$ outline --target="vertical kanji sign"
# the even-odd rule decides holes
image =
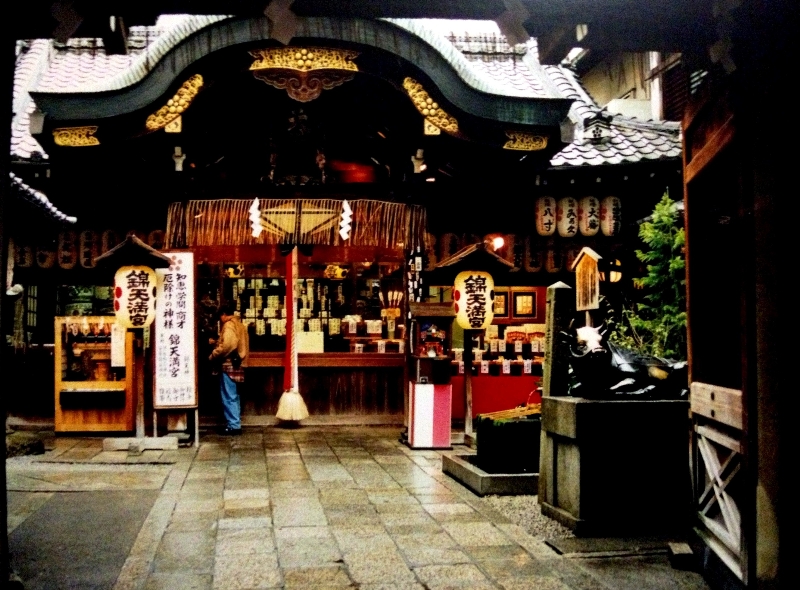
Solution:
[[[194,261],[193,254],[188,252],[164,252],[171,260],[170,268],[157,270],[158,290],[155,326],[155,354],[154,409],[197,407],[196,368],[196,336],[194,312],[195,303],[194,286]]]

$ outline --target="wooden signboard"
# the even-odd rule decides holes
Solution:
[[[599,261],[603,258],[590,248],[584,247],[580,252],[572,268],[576,274],[576,311],[585,311],[599,309],[600,284]]]

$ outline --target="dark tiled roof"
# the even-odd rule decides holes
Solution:
[[[47,154],[29,132],[30,115],[36,107],[28,92],[31,88],[35,87],[39,77],[46,66],[49,49],[49,43],[44,40],[36,40],[29,43],[18,43],[18,51],[13,89],[13,111],[11,135],[11,158],[28,159],[36,157],[47,158]]]
[[[445,57],[465,83],[485,93],[532,98],[569,98],[575,100],[569,116],[575,127],[574,141],[550,160],[554,168],[632,163],[648,160],[677,159],[681,153],[680,129],[677,123],[654,122],[605,113],[592,99],[571,70],[562,66],[541,66],[535,38],[511,48],[494,21],[441,20],[437,19],[390,19],[392,23],[423,39]],[[62,46],[48,40],[31,41],[18,59],[15,81],[14,116],[12,127],[12,155],[18,158],[47,157],[29,131],[29,115],[36,109],[27,91],[33,90],[52,93],[101,92],[122,88],[138,83],[163,56],[192,33],[229,17],[221,16],[174,16],[160,19],[156,27],[132,28],[129,55],[106,55],[98,39],[75,39]]]
[[[25,201],[29,203],[49,217],[59,222],[70,224],[76,223],[77,218],[73,216],[69,216],[62,212],[49,200],[45,194],[29,186],[13,173],[10,173],[10,182],[12,191]]]
[[[536,75],[520,56],[513,54],[502,54],[493,56],[485,54],[465,54],[472,67],[476,70],[491,78],[501,85],[507,93],[519,96],[530,96],[538,98],[549,98],[553,95],[548,92],[544,82],[541,77]]]
[[[94,93],[115,90],[133,85],[143,79],[154,65],[179,43],[197,31],[212,24],[230,17],[224,16],[179,16],[160,18],[157,27],[135,27],[131,29],[128,55],[106,55],[101,39],[73,39],[64,45],[53,44],[49,66],[34,90],[39,92],[56,93],[60,92],[69,93],[83,92]]]
[[[596,105],[572,71],[563,66],[544,66],[544,69],[563,97],[575,99],[570,116],[576,124],[575,140],[551,159],[551,166],[556,167],[609,165],[638,162],[648,160],[677,159],[681,157],[680,123],[648,121],[608,113]],[[609,119],[608,136],[600,141],[594,142],[586,130],[594,121],[604,116]]]

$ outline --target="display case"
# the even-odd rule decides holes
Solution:
[[[298,315],[295,324],[298,335],[298,347],[301,354],[329,353],[388,354],[403,354],[405,350],[404,297],[401,265],[374,263],[328,264],[324,262],[308,262],[300,265],[296,291]],[[286,348],[286,281],[280,265],[224,263],[203,268],[198,285],[200,300],[200,329],[209,331],[213,338],[214,322],[213,313],[220,301],[234,301],[243,324],[248,328],[251,352],[254,359],[262,358],[258,353],[283,352]]]
[[[72,316],[55,318],[55,432],[130,431],[134,430],[135,408],[133,392],[128,377],[131,373],[132,361],[132,344],[125,341],[133,336],[120,331],[118,340],[112,335],[115,318],[111,316]]]

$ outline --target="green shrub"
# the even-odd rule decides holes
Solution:
[[[646,265],[647,275],[634,279],[634,285],[644,290],[642,301],[623,307],[621,317],[611,333],[610,341],[643,353],[663,358],[686,359],[686,289],[684,248],[685,242],[685,232],[680,221],[681,213],[666,193],[656,206],[651,221],[640,224],[639,235],[646,247],[635,251],[637,258]]]

